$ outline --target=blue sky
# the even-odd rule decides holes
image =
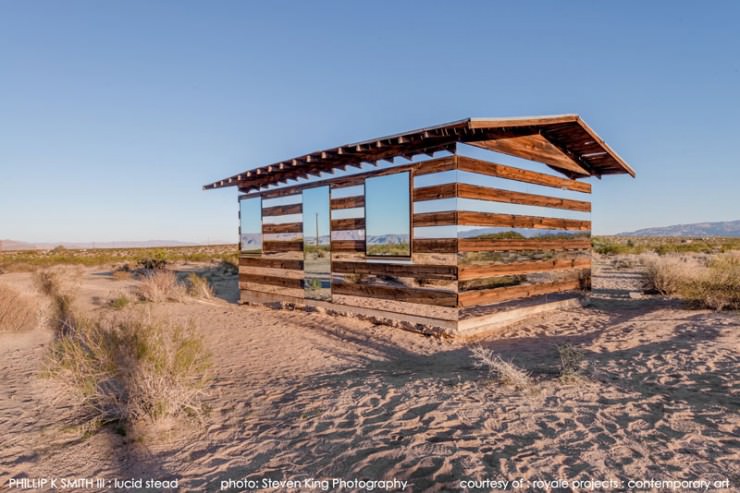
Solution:
[[[5,1],[0,4],[0,237],[32,241],[101,241],[161,239],[237,241],[236,190],[200,191],[203,184],[258,165],[327,147],[466,117],[578,113],[639,172],[637,179],[614,177],[594,181],[594,233],[611,233],[655,225],[740,218],[740,148],[737,137],[740,108],[740,3],[732,1],[694,2],[666,1],[377,2]]]

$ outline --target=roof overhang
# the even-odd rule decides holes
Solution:
[[[344,169],[349,166],[360,166],[365,163],[375,164],[382,160],[390,161],[399,157],[410,159],[421,154],[431,155],[439,151],[455,152],[457,143],[464,143],[523,158],[542,162],[561,173],[572,178],[618,174],[628,174],[634,177],[636,172],[622,159],[576,114],[517,118],[470,118],[318,151],[245,171],[241,173],[204,186],[205,190],[234,186],[247,191]]]

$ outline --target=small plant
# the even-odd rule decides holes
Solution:
[[[187,293],[194,298],[209,299],[215,298],[214,292],[209,282],[206,278],[194,273],[190,273],[187,277],[186,281],[187,283]]]
[[[472,348],[471,353],[477,367],[487,369],[490,373],[494,375],[499,382],[505,385],[509,385],[519,389],[530,389],[533,384],[530,375],[526,372],[513,364],[504,360],[499,356],[481,346],[476,346]]]
[[[708,267],[699,274],[687,280],[680,290],[680,294],[692,304],[717,310],[740,310],[740,252],[725,254],[714,259],[709,263]]]
[[[34,329],[38,323],[39,319],[37,311],[32,300],[13,289],[4,285],[0,285],[0,332],[15,332]]]
[[[198,417],[205,412],[202,400],[208,379],[210,356],[202,340],[191,327],[183,327],[166,322],[154,321],[144,316],[129,315],[124,318],[108,321],[104,320],[92,321],[78,318],[73,327],[51,346],[46,374],[59,382],[60,398],[73,398],[83,419],[90,423],[117,423],[122,430],[138,422],[145,421],[154,422],[183,415]]]
[[[149,273],[143,278],[138,287],[138,296],[144,301],[156,302],[169,301],[182,301],[185,297],[187,293],[186,287],[178,282],[177,277],[174,272],[163,270],[156,270]]]
[[[120,294],[109,301],[108,305],[113,309],[117,310],[121,310],[130,304],[130,299],[124,294]]]
[[[581,364],[584,358],[583,353],[571,344],[567,343],[557,346],[560,360],[560,374],[562,379],[571,379],[577,376],[581,369]]]

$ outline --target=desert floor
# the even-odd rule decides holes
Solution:
[[[402,479],[411,482],[407,491],[460,491],[460,479],[598,480],[684,479],[725,480],[740,489],[740,318],[739,313],[686,310],[677,302],[641,294],[642,276],[639,269],[610,260],[601,262],[594,274],[594,301],[590,307],[549,314],[475,341],[531,372],[537,384],[529,391],[501,386],[473,362],[468,343],[440,340],[348,318],[235,305],[236,279],[222,279],[217,288],[222,299],[211,302],[140,304],[129,309],[151,309],[154,315],[195,322],[215,356],[209,414],[203,424],[183,423],[170,430],[151,429],[132,439],[105,428],[91,436],[79,434],[64,402],[53,404],[48,397],[54,382],[40,376],[51,333],[43,328],[20,334],[0,334],[0,490],[8,478],[77,477],[178,479],[182,491],[217,491],[223,479],[288,479],[323,478]],[[103,269],[86,268],[74,274],[78,299],[87,312],[105,310],[102,301],[131,288],[137,281],[115,280]],[[557,345],[569,342],[585,353],[584,376],[573,382],[560,381]],[[32,293],[31,276],[25,272],[0,275],[0,281]]]

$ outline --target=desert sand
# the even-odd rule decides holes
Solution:
[[[48,397],[55,383],[40,376],[51,333],[43,327],[21,334],[0,334],[0,489],[10,477],[77,477],[178,479],[180,491],[219,491],[220,480],[251,478],[295,479],[320,478],[408,479],[408,491],[460,491],[460,480],[692,479],[725,480],[740,489],[740,317],[737,312],[687,311],[678,302],[642,294],[640,269],[602,260],[594,274],[593,305],[535,318],[474,341],[441,340],[359,320],[322,314],[236,305],[236,279],[222,279],[217,286],[218,300],[139,304],[125,309],[150,309],[153,314],[195,324],[215,356],[208,415],[202,423],[180,423],[170,429],[150,429],[137,436],[122,436],[107,428],[88,436],[75,429],[69,403],[52,403]],[[102,301],[130,289],[137,281],[113,279],[105,269],[79,269],[76,281],[79,302],[87,312],[107,310]],[[530,372],[537,383],[528,391],[500,385],[471,359],[470,344],[480,344]],[[559,379],[558,344],[574,343],[585,355],[583,376],[571,382]],[[33,293],[29,273],[1,274],[0,281]]]

